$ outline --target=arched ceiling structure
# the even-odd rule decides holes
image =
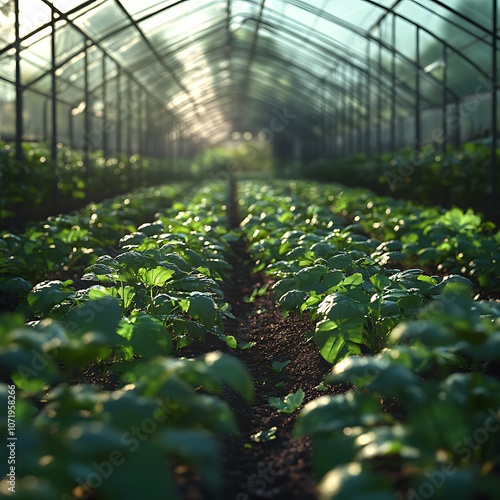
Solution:
[[[91,102],[95,113],[104,106],[108,120],[123,120],[123,109],[131,104],[137,108],[146,107],[144,119],[153,127],[156,121],[181,132],[186,139],[208,146],[223,142],[235,131],[257,132],[267,128],[277,110],[287,109],[300,120],[301,126],[312,128],[339,113],[355,113],[345,127],[372,124],[383,117],[410,116],[420,110],[452,102],[475,92],[491,90],[497,55],[497,0],[440,1],[436,0],[192,0],[0,0],[0,99],[5,100],[11,95],[29,91],[56,99],[78,113]]]

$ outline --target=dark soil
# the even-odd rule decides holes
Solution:
[[[248,369],[254,383],[255,399],[249,406],[237,393],[228,390],[224,396],[234,412],[241,434],[237,436],[228,435],[222,436],[222,452],[224,480],[223,500],[283,499],[300,500],[317,498],[314,478],[311,465],[309,438],[291,436],[300,410],[290,414],[280,413],[268,403],[268,396],[283,397],[302,388],[305,394],[304,404],[324,394],[316,388],[331,369],[330,365],[322,358],[316,345],[312,342],[307,342],[307,332],[315,327],[308,318],[292,315],[284,319],[269,290],[250,304],[243,299],[250,296],[253,290],[261,288],[268,280],[264,274],[252,275],[250,257],[245,253],[244,243],[235,246],[236,257],[233,262],[234,270],[232,282],[225,285],[225,295],[236,318],[225,325],[225,334],[234,336],[239,342],[256,342],[252,348],[245,350],[230,349],[221,341],[215,339],[203,345],[203,351],[218,349],[237,357]],[[197,479],[189,473],[180,482],[187,499],[207,498],[193,484]],[[257,442],[254,435],[276,426],[275,439],[266,442]],[[287,361],[291,362],[279,373],[270,368],[274,361]],[[285,386],[275,386],[283,381]]]
[[[227,398],[236,416],[242,436],[226,437],[224,451],[226,486],[223,499],[316,499],[315,485],[310,462],[310,443],[308,439],[291,435],[299,411],[292,414],[281,413],[268,404],[268,396],[282,397],[301,388],[305,391],[305,402],[324,394],[315,389],[332,367],[322,358],[316,345],[311,342],[306,343],[307,332],[314,328],[310,320],[293,315],[284,320],[269,291],[251,303],[247,303],[242,299],[251,295],[253,289],[262,287],[266,280],[264,274],[252,275],[249,260],[242,244],[236,249],[237,259],[233,280],[227,287],[225,294],[231,304],[236,320],[227,325],[226,334],[235,336],[239,342],[255,342],[255,346],[248,350],[236,351],[236,355],[247,367],[252,377],[256,394],[253,405],[249,406],[233,393]],[[275,441],[257,442],[250,437],[263,430],[267,430],[277,426]],[[275,372],[270,367],[273,361],[287,361],[291,361],[282,372]],[[285,382],[285,387],[275,387],[279,382]]]

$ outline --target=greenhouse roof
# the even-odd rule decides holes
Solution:
[[[416,93],[421,109],[436,107],[479,91],[488,92],[494,66],[496,1],[483,0],[452,1],[424,0],[140,0],[20,0],[0,2],[0,100],[8,100],[19,77],[22,90],[48,96],[55,91],[59,102],[69,106],[73,115],[80,113],[91,100],[94,115],[102,114],[103,98],[108,105],[107,117],[112,120],[120,99],[147,107],[148,120],[167,120],[195,142],[211,144],[222,142],[236,131],[257,133],[268,126],[276,112],[300,115],[302,122],[313,127],[324,119],[324,107],[336,113],[347,106],[366,121],[372,121],[384,115],[408,116],[414,112]],[[16,33],[16,3],[20,8]]]

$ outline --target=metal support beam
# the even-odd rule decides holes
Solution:
[[[251,67],[255,56],[259,30],[261,25],[264,8],[266,0],[260,0],[259,12],[256,21],[252,41],[248,55],[247,61],[241,83],[239,92],[235,92],[235,95],[239,97],[236,103],[235,112],[242,107],[247,95],[249,84]],[[237,122],[236,116],[234,121]]]
[[[448,141],[448,123],[447,100],[447,92],[448,70],[448,50],[446,46],[443,46],[443,104],[443,112],[442,127],[442,151],[445,152],[447,147]]]
[[[342,157],[345,158],[348,156],[348,140],[347,111],[347,92],[345,91],[343,92],[342,105]],[[345,64],[342,68],[342,80],[341,84],[345,90],[346,89],[347,81],[347,75],[346,68]]]
[[[85,188],[87,200],[90,200],[91,194],[91,186],[90,188],[91,175],[90,154],[89,156],[90,146],[91,118],[89,97],[90,99],[89,90],[89,48],[86,47],[84,55],[84,98],[85,102],[84,117],[84,137],[83,146],[84,164],[86,171],[85,177],[86,179],[86,186]]]
[[[122,74],[120,68],[117,66],[116,87],[117,102],[116,109],[116,150],[117,154],[122,153],[122,95],[121,78]]]
[[[133,150],[132,143],[132,123],[135,118],[133,115],[133,110],[132,81],[129,76],[127,79],[127,110],[126,117],[127,115],[126,142],[127,146],[126,147],[127,158],[126,160],[127,168],[128,188],[132,189],[133,180],[132,171],[132,165],[130,162],[130,158],[132,155]]]
[[[415,93],[415,149],[420,150],[422,142],[421,133],[421,102],[420,79],[420,29],[418,26],[416,29],[416,70]]]
[[[137,101],[139,105],[137,111],[138,135],[137,133],[138,141],[138,152],[143,156],[145,152],[145,145],[144,138],[145,140],[144,119],[145,103],[144,96],[139,88],[138,90]]]
[[[497,14],[498,16],[498,7],[497,0],[492,0],[493,4],[493,30],[492,53],[492,74],[491,78],[492,82],[492,129],[491,133],[492,137],[491,152],[491,181],[492,187],[490,207],[492,212],[496,211],[498,202],[497,197],[497,134],[498,124],[497,115],[498,99],[497,94],[499,86],[498,83],[498,61],[497,57],[498,39],[497,35],[498,25]]]
[[[102,56],[102,77],[103,81],[102,90],[102,99],[103,103],[102,116],[102,146],[104,159],[107,160],[109,155],[108,140],[108,119],[107,96],[107,88],[106,57],[104,53]]]
[[[69,141],[69,146],[72,148],[76,148],[75,144],[74,131],[73,115],[72,111],[73,107],[70,107],[68,113],[68,121]]]
[[[371,152],[371,106],[372,108],[371,99],[371,88],[372,84],[371,77],[370,44],[371,44],[370,40],[367,40],[366,59],[367,63],[366,80],[367,80],[366,87],[366,117],[365,121],[366,125],[365,136],[365,152],[370,155]]]
[[[378,62],[379,76],[378,81],[377,104],[377,122],[376,139],[378,160],[381,163],[382,147],[382,111],[383,107],[382,106],[382,45],[378,44]],[[379,31],[381,28],[379,25]]]
[[[22,140],[24,135],[23,118],[23,90],[21,78],[21,49],[19,0],[14,0],[15,18],[15,69],[16,91],[16,136],[15,140],[16,152],[16,157],[19,161],[23,160]]]
[[[397,74],[396,53],[397,52],[393,51],[392,54],[392,66],[391,70],[392,74],[391,81],[392,86],[391,99],[391,114],[390,137],[390,147],[392,153],[396,150],[396,107],[397,87],[396,72]],[[394,14],[392,17],[392,31],[391,35],[392,41],[392,46],[394,50],[396,46],[396,22],[397,18]]]
[[[58,134],[57,111],[57,77],[55,69],[56,63],[56,18],[54,10],[52,8],[51,15],[51,23],[52,27],[51,38],[51,107],[51,148],[52,172],[53,176],[52,183],[52,203],[56,203],[58,187],[58,162],[57,139]]]
[[[358,78],[357,85],[357,102],[357,115],[358,119],[357,132],[358,145],[357,148],[359,153],[363,152],[364,148],[364,135],[363,131],[364,119],[362,106],[363,100],[363,91],[362,80]]]

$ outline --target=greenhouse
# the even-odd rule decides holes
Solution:
[[[0,0],[0,433],[6,453],[0,464],[0,497],[27,500],[84,500],[422,499],[497,500],[500,489],[500,255],[499,6],[497,0]]]

